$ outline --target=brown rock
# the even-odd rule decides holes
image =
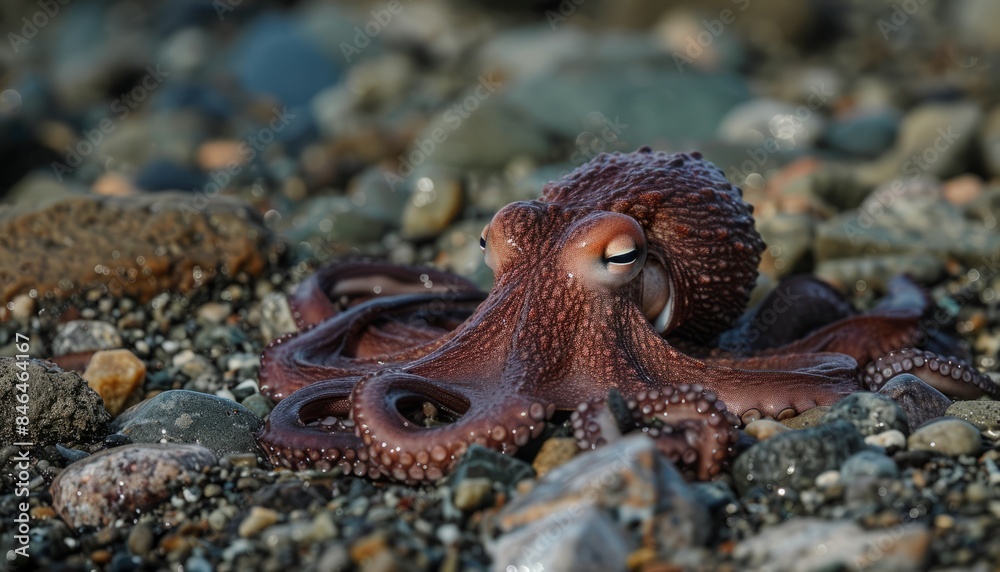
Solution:
[[[804,412],[797,416],[780,421],[780,423],[790,429],[804,429],[818,426],[822,424],[822,421],[830,407],[828,406],[818,406]]]
[[[553,437],[544,442],[539,451],[532,464],[539,478],[543,476],[553,469],[564,464],[576,455],[579,449],[575,439],[571,438],[561,438]]]
[[[151,509],[169,498],[179,485],[191,484],[200,472],[216,463],[216,457],[211,451],[199,445],[157,444],[133,444],[104,451],[71,464],[55,478],[50,489],[54,507],[62,519],[73,528],[81,526],[106,526],[121,517],[130,522],[138,517],[141,511]]]
[[[748,435],[759,440],[765,440],[778,434],[790,430],[789,427],[771,419],[761,419],[752,422],[746,426],[745,431]]]
[[[126,401],[141,384],[144,379],[146,371],[145,364],[128,350],[120,349],[101,351],[94,353],[86,370],[82,376],[91,388],[100,395],[108,412],[113,416],[117,416],[124,408]]]
[[[253,276],[261,272],[278,249],[258,214],[243,202],[226,197],[209,198],[189,193],[157,193],[123,197],[101,196],[78,196],[59,198],[36,205],[23,204],[0,212],[0,304],[4,305],[16,295],[34,289],[40,294],[69,295],[74,289],[93,286],[102,287],[114,296],[129,295],[144,301],[166,289],[190,290],[212,280],[216,275],[233,276],[243,271]]]

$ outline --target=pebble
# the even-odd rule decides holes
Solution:
[[[402,237],[413,240],[422,240],[436,237],[460,214],[464,199],[463,186],[457,174],[449,169],[428,164],[417,169],[406,179],[408,186],[412,187],[409,191],[410,198],[403,211],[400,225]]]
[[[154,533],[152,527],[148,524],[144,522],[140,522],[130,530],[127,540],[127,546],[130,553],[143,559],[148,559],[151,555],[150,553],[155,545]]]
[[[84,379],[74,372],[65,372],[51,363],[32,359],[27,361],[26,369],[30,382],[27,393],[28,398],[29,440],[37,445],[60,443],[68,445],[91,442],[101,439],[107,432],[106,425],[110,418],[99,395],[90,388]],[[3,403],[13,404],[18,402],[17,395],[22,394],[17,388],[22,370],[15,358],[0,357],[0,397]],[[14,407],[2,407],[0,411],[0,442],[9,443],[23,441],[25,436],[15,435],[15,418],[19,415]]]
[[[810,428],[819,426],[823,423],[826,414],[829,410],[831,406],[817,406],[806,411],[794,417],[789,418],[779,421],[788,428],[797,430]]]
[[[870,435],[865,437],[866,444],[880,447],[888,452],[892,452],[905,449],[907,445],[907,437],[899,430],[893,429],[878,434]]]
[[[483,478],[505,489],[510,489],[523,480],[534,479],[535,473],[531,466],[519,459],[479,445],[474,444],[469,447],[448,479],[449,484],[456,489],[463,480],[473,478]]]
[[[580,450],[574,438],[553,437],[545,441],[542,445],[532,464],[532,466],[538,477],[541,477],[557,467],[562,465],[574,457]]]
[[[261,317],[260,330],[261,341],[267,343],[285,334],[298,331],[297,327],[285,295],[279,292],[273,292],[266,295],[260,304]]]
[[[758,419],[748,424],[743,430],[750,436],[760,441],[766,440],[777,435],[790,430],[787,426],[770,419]]]
[[[957,401],[946,410],[944,414],[967,421],[976,427],[988,438],[994,441],[1000,440],[1000,401],[983,400],[975,401]]]
[[[819,113],[810,113],[804,117],[796,114],[796,105],[771,99],[762,98],[749,101],[735,106],[723,117],[718,129],[718,135],[721,140],[732,143],[764,147],[766,141],[770,141],[769,145],[779,149],[808,148],[824,131],[825,121]]]
[[[76,320],[65,323],[58,329],[52,343],[53,355],[58,357],[72,354],[87,353],[118,348],[122,347],[123,343],[122,338],[115,326],[106,322],[95,320]]]
[[[875,435],[890,430],[897,430],[905,434],[910,433],[905,411],[891,399],[881,395],[869,392],[855,392],[839,400],[833,405],[824,418],[824,423],[831,423],[838,420],[844,420],[853,424],[863,436]]]
[[[140,512],[150,509],[169,499],[177,485],[189,484],[202,472],[216,463],[216,457],[207,449],[198,445],[154,444],[136,444],[103,451],[68,466],[54,479],[50,490],[55,508],[65,522],[72,527],[85,526],[105,526],[120,518],[130,521],[138,516]]]
[[[195,313],[198,320],[203,323],[210,324],[219,324],[232,314],[232,305],[227,303],[213,302],[208,302],[199,307]]]
[[[911,429],[915,429],[932,420],[943,416],[952,401],[939,391],[912,374],[903,374],[893,378],[880,389],[878,393],[892,399],[905,411]]]
[[[265,507],[253,506],[249,513],[240,523],[238,529],[239,536],[245,538],[253,537],[263,530],[269,527],[280,519],[280,514],[273,510]]]
[[[481,508],[487,505],[493,499],[493,483],[489,478],[466,478],[459,481],[454,490],[453,504],[460,510],[467,512]]]
[[[852,455],[865,447],[862,436],[850,422],[841,420],[813,428],[782,433],[765,441],[758,442],[737,458],[733,466],[733,476],[738,491],[744,493],[754,486],[760,486],[772,490],[788,487],[798,490],[811,486],[818,475],[825,471],[838,468]]]
[[[259,452],[255,436],[262,423],[259,417],[245,407],[232,401],[212,395],[186,390],[168,390],[125,411],[114,421],[113,430],[128,436],[134,443],[199,443],[220,457],[230,453],[244,453],[254,456]]]
[[[245,398],[240,402],[243,407],[250,411],[260,419],[264,419],[271,411],[274,407],[274,404],[265,396],[259,393],[254,393]]]
[[[844,481],[850,482],[856,479],[864,477],[887,478],[896,478],[899,474],[898,468],[893,460],[881,453],[870,451],[861,451],[848,458],[841,466],[840,471]]]
[[[929,451],[953,457],[957,457],[961,455],[977,455],[981,450],[981,435],[979,429],[974,425],[964,420],[952,417],[945,417],[918,428],[908,439],[908,446],[910,450]]]
[[[20,322],[27,322],[34,314],[36,306],[35,299],[26,294],[20,294],[13,297],[9,304],[9,311],[12,318]],[[1,306],[0,310],[5,310]],[[0,314],[0,319],[2,319],[2,314]]]
[[[924,525],[915,523],[867,531],[851,520],[828,520],[811,517],[798,517],[774,526],[764,528],[760,533],[737,544],[732,555],[747,568],[778,571],[825,570],[852,568],[864,570],[876,565],[878,570],[920,571],[924,569],[930,547],[931,537]]]
[[[145,363],[139,359],[130,351],[126,349],[106,350],[95,352],[82,376],[91,388],[100,395],[104,402],[104,406],[112,416],[117,416],[124,408],[127,401],[142,384],[146,373]]]

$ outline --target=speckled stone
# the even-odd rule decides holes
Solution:
[[[575,456],[580,450],[576,440],[571,438],[564,438],[554,437],[545,441],[542,445],[532,464],[532,466],[540,478],[557,467],[567,462]]]
[[[66,523],[72,527],[85,526],[105,526],[122,517],[129,523],[137,518],[141,512],[152,508],[169,498],[178,485],[192,483],[196,475],[216,463],[216,457],[207,449],[198,445],[154,444],[136,444],[110,449],[86,458],[67,467],[54,479],[51,489],[53,505]]]
[[[6,357],[0,357],[0,403],[8,404],[0,408],[0,442],[7,443],[27,441],[40,445],[57,443],[70,444],[91,442],[101,439],[107,432],[106,426],[110,418],[100,398],[77,373],[64,371],[50,362],[35,360],[20,361]],[[16,435],[16,417],[21,416],[14,406],[19,403],[17,396],[23,394],[18,388],[25,371],[29,380],[27,392],[28,402],[27,416],[30,422],[28,435]],[[26,363],[23,370],[19,363]]]
[[[262,423],[259,417],[238,403],[212,395],[186,390],[169,390],[126,410],[113,424],[113,430],[128,436],[136,443],[199,443],[220,457],[230,453],[259,453],[255,435]]]
[[[967,421],[975,426],[988,438],[992,440],[1000,440],[1000,401],[957,401],[946,410],[945,414]]]
[[[826,470],[837,469],[852,455],[865,447],[862,436],[850,422],[841,420],[813,428],[786,432],[765,441],[758,442],[736,459],[733,468],[734,481],[738,490],[743,494],[755,485],[771,489],[785,487],[800,489],[810,486],[818,475]]]
[[[976,455],[982,450],[980,429],[966,421],[952,417],[944,417],[921,427],[908,438],[908,446],[910,450],[919,450],[935,452],[946,456]]]
[[[60,356],[119,348],[123,345],[122,337],[113,324],[97,320],[74,320],[60,326],[52,343],[53,356]]]
[[[906,414],[901,407],[888,397],[869,392],[856,392],[841,399],[834,404],[824,418],[824,423],[831,423],[838,420],[844,420],[853,424],[863,436],[873,435],[894,429],[906,434],[910,433]]]

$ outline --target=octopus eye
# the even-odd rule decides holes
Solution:
[[[605,263],[616,265],[623,265],[630,264],[636,261],[638,257],[638,250],[634,248],[632,250],[605,258]]]
[[[481,250],[485,251],[486,249],[488,232],[489,230],[489,225],[486,225],[483,230],[481,234],[479,242]]]

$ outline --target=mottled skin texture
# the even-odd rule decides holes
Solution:
[[[546,185],[541,200],[514,203],[499,211],[483,233],[484,254],[497,279],[486,299],[470,284],[447,274],[362,263],[332,266],[304,285],[291,301],[303,332],[273,342],[262,357],[262,390],[279,402],[259,440],[276,463],[291,467],[342,467],[357,474],[415,482],[434,480],[447,473],[471,442],[512,454],[538,434],[557,410],[573,411],[572,426],[581,447],[593,447],[623,431],[642,427],[657,437],[662,449],[699,479],[718,474],[737,436],[738,419],[722,405],[747,418],[789,416],[862,388],[857,358],[872,362],[871,343],[856,335],[882,337],[901,348],[926,308],[912,309],[911,291],[903,287],[882,312],[872,316],[834,315],[840,319],[796,342],[749,358],[744,354],[766,349],[753,344],[736,351],[712,350],[713,341],[739,317],[746,305],[764,245],[754,229],[752,209],[716,167],[693,155],[656,153],[645,148],[630,154],[603,154],[558,182]],[[771,333],[768,343],[783,345],[801,334],[802,325]],[[610,392],[624,396],[617,414],[606,400]],[[880,364],[889,368],[895,358],[887,357]]]

